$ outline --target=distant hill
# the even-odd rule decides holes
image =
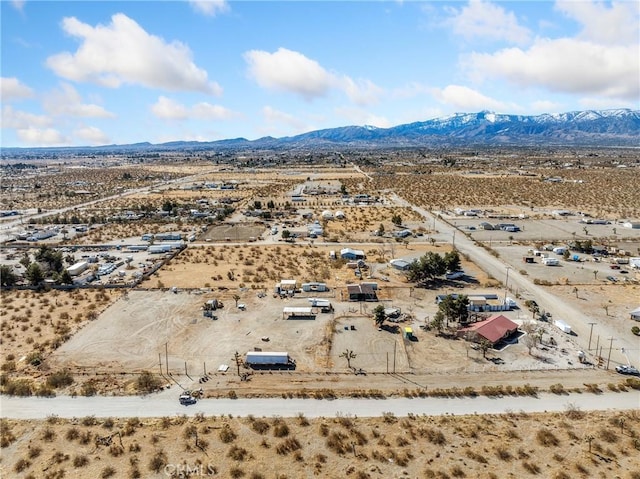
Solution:
[[[73,151],[112,152],[199,150],[272,149],[339,148],[344,147],[373,149],[378,148],[468,146],[624,146],[640,146],[640,110],[614,109],[580,111],[532,116],[502,114],[486,111],[475,113],[457,113],[449,116],[387,128],[368,126],[349,126],[313,131],[294,136],[278,138],[268,137],[252,140],[241,138],[204,142],[193,142],[177,141],[161,144],[139,143],[128,145],[109,145],[94,147],[24,148],[3,148],[2,156],[6,158],[14,154],[39,153],[46,151],[69,152]]]

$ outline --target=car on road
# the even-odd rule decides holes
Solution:
[[[179,400],[180,404],[185,405],[191,405],[196,403],[197,399],[190,394],[184,394],[180,395]]]
[[[640,376],[640,371],[636,368],[630,365],[619,365],[615,368],[618,373],[622,374]]]

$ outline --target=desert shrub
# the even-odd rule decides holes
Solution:
[[[506,448],[502,446],[498,446],[495,450],[496,456],[500,459],[504,461],[509,461],[513,458],[511,454]]]
[[[85,455],[78,455],[74,457],[73,462],[73,466],[77,468],[80,468],[85,466],[88,465],[89,461],[88,457]]]
[[[4,448],[7,447],[16,440],[16,438],[12,431],[8,421],[5,418],[0,421],[0,447]]]
[[[290,431],[288,426],[285,422],[281,421],[278,421],[274,426],[274,431],[273,429],[274,436],[280,438],[288,436]]]
[[[604,427],[600,429],[599,434],[600,438],[606,442],[610,443],[614,443],[618,441],[618,436],[616,432],[610,429]]]
[[[92,415],[90,416],[86,416],[82,418],[81,423],[83,426],[88,427],[96,425],[97,423],[96,417]]]
[[[78,438],[80,434],[79,430],[75,427],[72,427],[66,431],[65,437],[67,441],[72,441]]]
[[[73,384],[74,380],[72,374],[66,370],[58,371],[53,373],[47,378],[46,383],[49,386],[53,388],[59,388],[68,386]]]
[[[248,453],[249,452],[245,449],[235,445],[230,448],[230,449],[227,454],[228,457],[237,461],[244,461],[244,460]]]
[[[51,428],[50,427],[46,427],[43,432],[42,435],[42,439],[47,442],[51,442],[55,439],[56,435],[55,431]]]
[[[155,453],[149,462],[149,469],[154,472],[158,473],[166,466],[167,462],[167,456],[165,452],[161,450]]]
[[[270,428],[270,424],[266,421],[261,419],[257,419],[251,418],[250,420],[250,424],[252,429],[259,434],[264,434]]]
[[[42,450],[40,447],[36,446],[32,447],[29,447],[28,450],[28,457],[31,459],[38,457],[39,457],[42,451]]]
[[[159,389],[162,384],[161,379],[156,376],[148,371],[144,371],[138,376],[136,384],[138,390],[145,393],[149,393]]]
[[[297,439],[291,437],[286,439],[280,443],[276,447],[276,452],[281,455],[285,455],[291,452],[300,450],[302,446]]]
[[[466,475],[464,471],[459,465],[456,465],[452,467],[451,471],[451,475],[454,477],[459,478],[466,477]]]
[[[532,474],[539,474],[541,471],[540,467],[536,464],[531,462],[525,461],[522,464],[525,470]]]
[[[536,435],[536,439],[540,445],[548,447],[551,446],[557,446],[561,443],[556,436],[549,430],[544,428],[537,431]]]
[[[347,437],[345,433],[339,432],[331,432],[328,436],[326,442],[327,447],[331,450],[338,454],[343,454],[349,450],[349,446],[346,441]]]
[[[465,452],[466,456],[471,459],[476,461],[482,464],[487,464],[488,461],[484,455],[478,453],[471,449],[467,449]]]
[[[558,384],[554,384],[550,387],[550,391],[555,394],[563,394],[566,392],[563,385],[559,383]]]
[[[425,438],[433,444],[438,445],[442,445],[446,444],[446,439],[442,431],[432,428],[419,428],[418,432],[420,436]]]
[[[18,473],[20,473],[31,466],[31,463],[27,460],[23,458],[22,458],[18,460],[14,466],[14,471]]]
[[[245,472],[241,469],[237,467],[232,467],[229,472],[231,478],[234,479],[238,479],[244,476],[245,476]]]
[[[100,474],[100,478],[103,479],[107,479],[115,475],[116,471],[113,467],[109,466],[105,466],[107,467],[103,468]]]
[[[220,440],[224,443],[229,443],[234,441],[237,437],[237,435],[231,428],[228,424],[224,424],[226,425],[220,430],[219,434]]]

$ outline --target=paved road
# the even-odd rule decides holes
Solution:
[[[300,413],[308,417],[334,417],[339,414],[363,417],[377,417],[388,411],[398,416],[406,416],[410,413],[424,415],[500,414],[510,411],[539,412],[566,411],[569,406],[574,406],[582,410],[627,410],[640,408],[640,391],[630,391],[622,393],[605,393],[598,395],[587,393],[566,395],[542,394],[537,397],[512,397],[492,398],[481,396],[474,398],[447,399],[441,398],[410,399],[406,398],[378,399],[341,399],[329,400],[272,398],[256,399],[204,399],[192,406],[180,406],[176,395],[161,394],[156,396],[136,397],[79,397],[31,398],[0,397],[0,409],[2,418],[27,419],[41,419],[53,415],[65,418],[92,416],[101,417],[159,417],[185,414],[191,416],[196,414],[245,416],[249,415],[293,417]]]
[[[623,348],[632,363],[640,365],[640,339],[633,341],[626,338],[621,338],[616,330],[610,327],[604,322],[599,322],[597,316],[588,315],[539,286],[535,285],[531,279],[522,275],[500,259],[492,255],[455,227],[440,219],[435,219],[429,211],[411,204],[394,195],[395,202],[412,208],[427,220],[435,225],[439,237],[448,237],[462,254],[468,255],[471,260],[488,274],[506,284],[508,275],[508,286],[510,290],[518,290],[525,299],[535,299],[542,310],[552,313],[552,317],[565,320],[576,334],[573,338],[580,348],[588,352],[590,329],[590,323],[596,323],[594,329],[592,340],[592,360],[595,355],[596,336],[600,335],[600,342],[603,357],[607,360],[609,353],[609,347],[612,346],[611,355],[611,368],[618,364],[627,364],[627,358],[622,352]],[[609,338],[614,338],[613,343]]]

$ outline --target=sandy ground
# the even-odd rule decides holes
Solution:
[[[635,479],[640,475],[637,457],[639,418],[636,411],[587,413],[568,411],[559,413],[532,414],[515,412],[498,415],[442,417],[414,416],[403,418],[388,415],[383,418],[332,417],[319,419],[263,417],[241,418],[219,417],[169,417],[153,419],[97,419],[89,417],[70,420],[51,418],[40,421],[3,421],[3,452],[0,473],[3,477],[25,478],[30,477],[143,477],[153,479],[171,477],[171,473],[190,471],[193,477],[232,477],[293,479],[321,477],[330,478],[446,478],[471,477],[481,479],[543,477],[553,479],[581,477]]]

